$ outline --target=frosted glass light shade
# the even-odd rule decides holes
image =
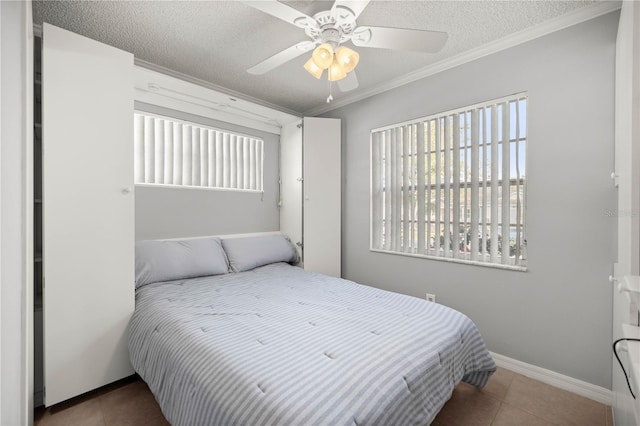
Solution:
[[[357,65],[359,61],[359,54],[355,51],[345,46],[341,46],[335,51],[335,56],[338,62],[342,67],[346,73],[351,72]]]
[[[324,70],[317,65],[316,64],[313,59],[314,58],[311,58],[305,63],[304,67],[309,73],[317,79],[320,79]]]
[[[328,80],[331,81],[337,81],[342,79],[346,77],[347,73],[346,72],[340,63],[334,58],[333,62],[328,70]]]
[[[334,52],[332,46],[328,43],[323,43],[314,49],[312,54],[312,58],[315,63],[319,68],[324,69],[329,68],[332,63],[334,56]]]

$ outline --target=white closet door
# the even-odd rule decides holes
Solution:
[[[127,345],[128,322],[134,307],[134,209],[133,186],[133,55],[44,23],[43,30],[43,161],[44,334],[45,406],[51,405],[132,374]]]
[[[298,121],[282,127],[280,138],[280,153],[281,172],[280,177],[281,181],[280,188],[280,231],[289,237],[296,247],[300,256],[302,256],[301,246],[303,239],[302,212],[302,179],[303,175],[302,164],[302,122]]]
[[[340,119],[314,118],[304,118],[303,127],[303,170],[304,178],[303,182],[304,190],[303,215],[304,237],[304,269],[337,277],[341,277],[341,123]]]
[[[615,108],[615,172],[618,176],[618,244],[618,262],[614,266],[614,274],[619,280],[626,275],[640,275],[640,216],[631,213],[640,211],[640,131],[640,55],[640,2],[623,2],[621,10],[616,47]],[[629,393],[626,381],[616,360],[613,358],[613,374],[612,388],[614,395],[613,409],[617,425],[640,424],[640,400],[634,400]],[[613,340],[623,337],[622,324],[637,323],[637,315],[632,308],[626,295],[619,292],[616,285],[612,287],[613,301]],[[628,370],[628,351],[620,355]]]

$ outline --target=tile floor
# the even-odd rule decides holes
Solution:
[[[482,391],[463,383],[456,387],[452,397],[446,404],[433,422],[434,426],[452,425],[475,426],[485,425],[504,426],[537,426],[546,425],[613,426],[611,407],[553,387],[507,370],[499,368]],[[36,411],[35,426],[141,426],[148,425],[159,426],[168,425],[147,385],[136,377],[132,377],[45,410],[41,408]]]

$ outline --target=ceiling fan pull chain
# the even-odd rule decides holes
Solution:
[[[330,103],[333,99],[332,92],[332,82],[328,80],[329,88],[329,95],[326,101],[326,103]]]

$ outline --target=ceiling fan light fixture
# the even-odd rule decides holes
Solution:
[[[353,71],[357,65],[359,61],[359,54],[355,51],[345,46],[341,46],[336,50],[335,55],[337,61],[342,67],[346,73]]]
[[[329,68],[332,64],[334,56],[334,51],[332,46],[328,43],[323,43],[314,49],[312,56],[313,61],[319,68],[324,69]]]
[[[335,57],[328,70],[328,81],[337,81],[342,79],[346,77],[347,73],[342,65],[338,62]]]
[[[317,79],[320,79],[322,75],[324,70],[317,65],[313,59],[314,58],[310,58],[305,64],[304,67],[309,73]]]

